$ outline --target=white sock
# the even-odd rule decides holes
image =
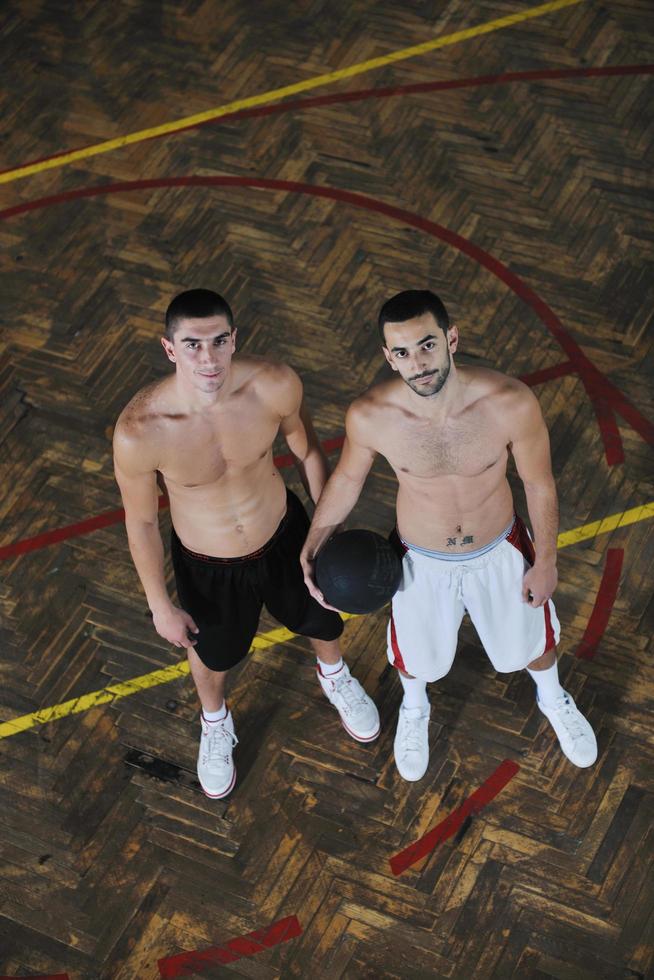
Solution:
[[[216,711],[208,711],[202,707],[202,714],[205,721],[212,723],[224,720],[227,716],[228,710],[225,702],[224,701],[222,707]]]
[[[415,708],[420,709],[429,709],[429,702],[426,691],[426,682],[415,678],[408,678],[398,671],[399,677],[404,690],[404,695],[402,704],[406,708],[411,709]]]
[[[564,691],[560,683],[558,675],[558,666],[556,662],[550,667],[543,670],[531,670],[527,667],[528,672],[536,684],[538,699],[541,705],[549,707],[553,706],[557,699],[564,695]]]
[[[342,658],[340,658],[338,662],[334,664],[327,664],[322,661],[317,657],[317,662],[319,666],[321,674],[324,676],[328,676],[337,672],[342,668],[343,664]]]

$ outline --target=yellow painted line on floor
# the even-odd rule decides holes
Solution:
[[[155,686],[175,680],[186,675],[190,672],[188,661],[185,659],[165,668],[157,670],[76,698],[11,720],[0,724],[0,739],[25,731],[39,725],[58,720],[73,714],[84,712],[98,706],[112,702]],[[264,650],[268,647],[286,642],[293,638],[294,634],[286,628],[281,627],[255,637],[252,644],[252,650]],[[343,619],[353,618],[352,614],[340,613]]]
[[[654,502],[652,502],[623,512],[608,516],[602,519],[559,534],[557,544],[559,549],[593,538],[601,534],[608,533],[620,527],[627,526],[654,517]]]
[[[160,669],[50,707],[45,708],[0,724],[0,739],[8,737],[46,723],[99,706],[179,678],[189,673],[188,661],[184,660],[165,668]],[[563,548],[614,530],[654,517],[654,501],[604,518],[560,534],[557,541],[558,548]],[[295,635],[290,631],[281,627],[255,637],[252,644],[252,650],[264,650],[268,647],[286,642]],[[352,614],[342,613],[343,619],[355,618]]]
[[[297,94],[420,55],[529,20],[582,2],[582,0],[552,0],[546,3],[472,27],[341,69],[242,99],[233,101],[222,106],[66,153],[19,167],[0,174],[0,185],[47,170],[56,168],[152,138],[171,134],[185,128],[207,122],[235,112],[259,106],[285,97]]]

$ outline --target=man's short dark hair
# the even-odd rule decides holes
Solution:
[[[407,290],[397,294],[383,304],[379,313],[378,322],[379,332],[385,345],[384,326],[389,322],[404,322],[430,312],[441,329],[446,335],[450,327],[449,317],[444,305],[438,296],[430,290]]]
[[[165,336],[169,341],[173,341],[175,332],[179,324],[183,319],[192,318],[207,318],[215,316],[223,316],[227,319],[231,333],[234,323],[232,311],[226,300],[214,291],[198,288],[179,293],[170,303],[165,314]]]

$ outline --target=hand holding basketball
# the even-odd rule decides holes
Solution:
[[[339,612],[339,610],[329,604],[317,585],[315,575],[315,559],[310,559],[305,548],[300,555],[300,563],[303,570],[305,583],[308,590],[312,597],[322,606],[333,611]]]
[[[333,536],[317,554],[315,565],[316,582],[323,599],[323,605],[332,604],[332,608],[351,613],[367,613],[379,609],[391,599],[400,584],[402,573],[402,567],[400,557],[386,539],[371,530],[347,530]]]

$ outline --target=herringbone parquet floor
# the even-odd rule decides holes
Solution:
[[[379,303],[398,289],[432,286],[444,297],[460,328],[462,361],[488,364],[527,380],[538,394],[550,428],[563,532],[642,507],[632,523],[606,525],[560,550],[561,677],[597,730],[600,754],[595,767],[578,771],[561,756],[524,675],[495,674],[466,623],[452,673],[432,688],[429,774],[416,785],[401,781],[391,758],[400,687],[385,660],[385,613],[348,620],[345,636],[350,666],[379,704],[383,735],[371,746],[352,743],[318,688],[305,640],[262,644],[233,679],[230,697],[239,732],[237,788],[218,804],[203,797],[196,779],[197,701],[186,675],[121,697],[90,700],[46,723],[34,717],[21,732],[1,727],[0,971],[10,977],[67,974],[71,980],[152,980],[160,976],[342,978],[646,978],[654,967],[652,840],[654,789],[652,597],[654,471],[652,169],[652,9],[644,0],[583,1],[386,66],[207,125],[128,145],[0,183],[0,270],[4,327],[0,350],[0,610],[0,725],[175,664],[180,656],[154,634],[118,518],[87,522],[120,506],[109,453],[112,425],[133,392],[168,370],[158,341],[163,311],[177,290],[204,285],[226,294],[236,311],[242,349],[285,359],[300,371],[320,438],[338,439],[347,403],[385,372],[373,325]],[[221,106],[530,9],[523,0],[422,3],[304,0],[297,4],[134,0],[117,4],[16,0],[3,11],[2,164],[5,170]],[[419,862],[395,876],[388,861],[459,808],[508,758],[520,767],[513,779]],[[349,523],[387,531],[393,523],[394,479],[379,462]],[[300,925],[287,941],[271,927],[294,915]],[[201,962],[172,958],[222,947]],[[264,616],[263,636],[277,626]]]

